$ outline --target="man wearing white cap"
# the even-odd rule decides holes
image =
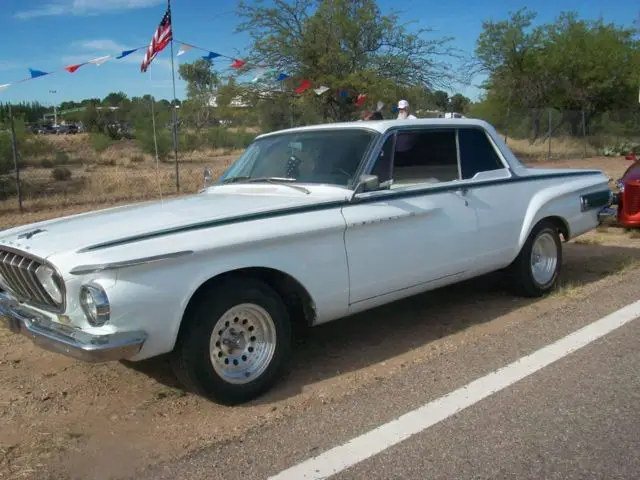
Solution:
[[[398,102],[398,115],[397,119],[414,119],[418,118],[416,117],[412,114],[410,114],[410,110],[408,101],[403,99]]]

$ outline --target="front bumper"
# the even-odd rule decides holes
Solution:
[[[29,338],[37,345],[45,349],[87,362],[106,362],[131,358],[139,352],[146,339],[146,334],[142,332],[122,332],[104,335],[93,335],[78,329],[55,322],[38,312],[19,303],[4,292],[0,292],[0,324],[17,334],[21,334]]]

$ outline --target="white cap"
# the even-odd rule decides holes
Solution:
[[[407,100],[406,100],[403,99],[398,102],[398,108],[401,109],[408,108],[409,106],[409,104]]]

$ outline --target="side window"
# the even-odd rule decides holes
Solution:
[[[477,173],[505,168],[484,131],[478,128],[462,128],[458,130],[460,154],[460,160],[462,175],[462,179],[469,179],[474,177]]]
[[[393,151],[395,137],[391,134],[386,140],[374,165],[371,173],[378,176],[379,182],[382,183],[391,179],[391,174],[394,150]]]
[[[459,178],[455,129],[441,129],[400,131],[397,137],[394,156],[393,181],[394,185],[406,185],[420,183],[435,183],[451,181]]]

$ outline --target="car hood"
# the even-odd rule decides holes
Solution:
[[[270,211],[345,200],[349,191],[335,187],[308,187],[311,193],[307,194],[285,186],[257,184],[239,184],[213,187],[202,193],[176,199],[149,202],[106,209],[31,224],[0,232],[0,244],[29,252],[44,259],[59,252],[76,251],[97,244],[115,241],[120,239],[203,222],[220,220]]]

